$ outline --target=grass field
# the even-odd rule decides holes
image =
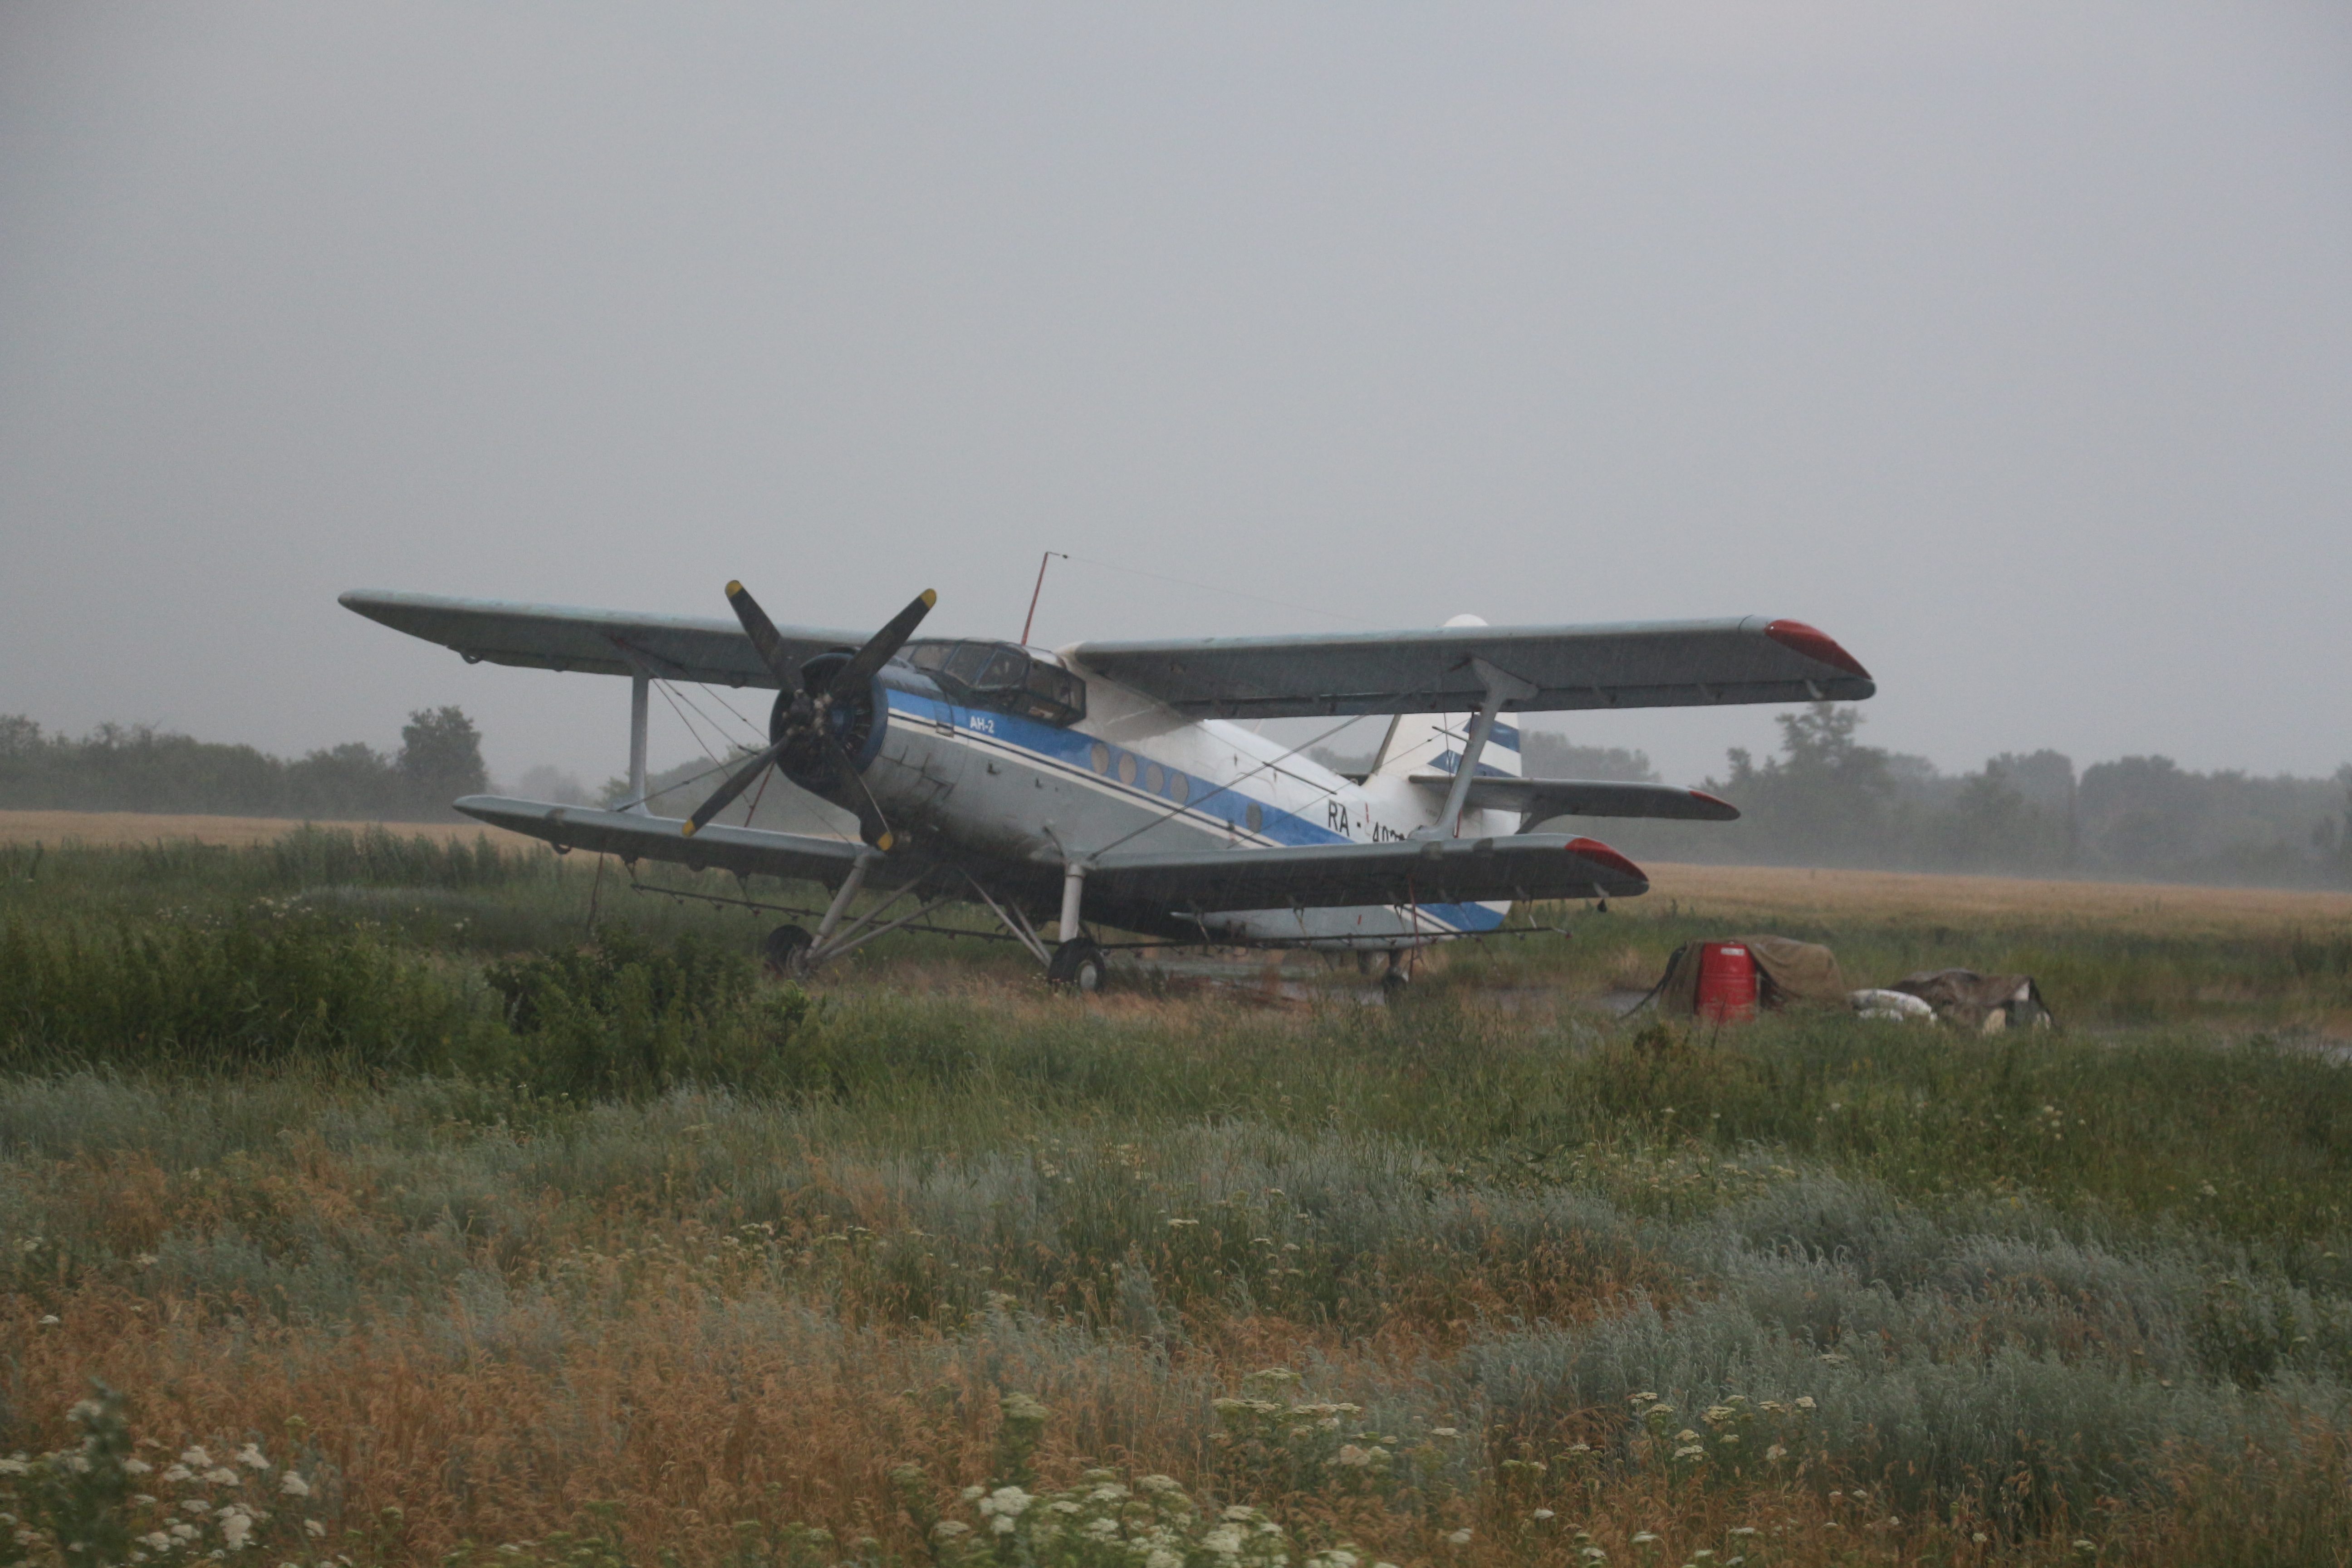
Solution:
[[[1364,1006],[1349,977],[1293,959],[1283,992],[1130,976],[1091,1002],[1047,995],[1013,952],[937,936],[894,937],[806,992],[760,977],[743,955],[772,916],[666,897],[736,885],[664,872],[635,892],[617,868],[473,838],[316,831],[202,846],[159,837],[0,849],[0,1442],[32,1458],[0,1477],[37,1561],[479,1562],[1012,1564],[1370,1566],[1894,1563],[2340,1563],[2352,1559],[2352,1079],[2328,1037],[2352,1011],[2352,930],[2345,903],[2302,896],[1662,867],[1653,899],[1539,914],[1570,929],[1449,953],[1398,1007]],[[2051,1034],[1969,1037],[1812,1013],[1717,1030],[1614,1018],[1596,999],[1647,982],[1679,941],[1763,928],[1832,941],[1856,983],[1955,963],[2036,973],[2067,1026]]]

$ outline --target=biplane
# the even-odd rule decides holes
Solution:
[[[1524,776],[1512,714],[1868,699],[1875,689],[1868,670],[1828,636],[1797,620],[1761,618],[1558,626],[1490,626],[1465,616],[1437,629],[1369,634],[1083,642],[1054,650],[1009,641],[916,637],[937,595],[926,591],[873,636],[774,623],[740,583],[729,584],[730,621],[380,592],[343,594],[351,610],[477,661],[627,678],[632,683],[628,797],[608,810],[483,795],[453,803],[478,820],[570,848],[823,885],[829,896],[814,928],[779,926],[765,942],[772,964],[805,973],[956,901],[984,909],[1061,984],[1090,991],[1102,982],[1107,930],[1168,945],[1295,947],[1360,953],[1401,982],[1407,955],[1432,944],[1496,933],[1516,903],[1633,897],[1649,887],[1639,866],[1591,836],[1543,830],[1563,816],[1732,820],[1734,806],[1695,788]],[[652,815],[646,799],[648,690],[656,680],[773,691],[765,746],[729,763],[707,799],[686,819]],[[1385,717],[1386,737],[1366,773],[1339,774],[1253,727],[1261,719]],[[725,814],[771,771],[856,816],[858,837],[791,833],[724,821]],[[863,892],[892,894],[852,915]]]

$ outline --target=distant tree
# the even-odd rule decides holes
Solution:
[[[1601,782],[1657,783],[1661,778],[1645,752],[1623,748],[1581,745],[1562,735],[1522,730],[1522,763],[1527,775]]]
[[[1729,777],[1706,784],[1753,818],[1752,838],[1777,858],[1827,864],[1863,863],[1886,851],[1891,802],[1898,784],[1893,759],[1885,750],[1861,745],[1855,735],[1864,717],[1855,707],[1822,701],[1801,711],[1776,716],[1782,738],[1780,756],[1759,764],[1743,747],[1728,751]]]
[[[442,806],[459,795],[482,793],[487,789],[488,776],[477,728],[458,707],[446,706],[436,709],[415,710],[402,731],[402,747],[394,765],[421,805]]]

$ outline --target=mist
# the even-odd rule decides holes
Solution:
[[[58,731],[143,722],[289,755],[357,740],[389,752],[413,710],[463,705],[499,778],[548,765],[596,785],[623,765],[625,683],[465,664],[340,610],[335,594],[365,585],[723,616],[722,584],[742,577],[782,620],[862,626],[937,586],[936,632],[1013,636],[1051,549],[1034,639],[1425,626],[1466,611],[1503,625],[1768,613],[1830,630],[1878,678],[1865,739],[1957,771],[2037,749],[2319,777],[2352,756],[2345,587],[2352,559],[2352,14],[2325,4],[1881,4],[1796,0],[1539,6],[854,7],[18,4],[0,17],[0,707]],[[1775,742],[1770,709],[1568,716],[1578,743],[1644,750],[1664,778],[1693,782]],[[699,755],[693,733],[656,703],[656,765]]]

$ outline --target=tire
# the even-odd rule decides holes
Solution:
[[[805,954],[814,943],[809,931],[796,924],[779,925],[768,934],[761,945],[761,958],[768,972],[779,978],[801,978],[809,971]]]
[[[1103,955],[1098,945],[1090,939],[1080,937],[1057,945],[1047,971],[1047,979],[1054,986],[1090,994],[1101,987],[1106,973]]]

